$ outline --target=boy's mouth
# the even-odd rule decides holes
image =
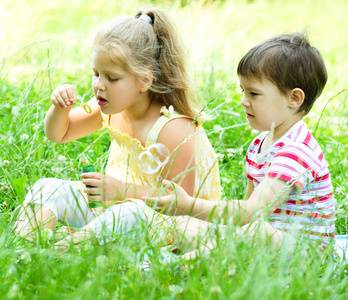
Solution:
[[[249,113],[245,112],[246,114],[247,119],[255,118],[253,117],[255,116]]]

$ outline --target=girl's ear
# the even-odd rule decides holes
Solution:
[[[289,101],[288,103],[289,107],[294,108],[300,108],[300,107],[303,103],[305,98],[305,94],[303,90],[299,88],[295,88],[291,90],[289,96]]]
[[[140,91],[142,92],[146,92],[151,86],[153,82],[153,73],[149,70],[147,71],[146,71],[145,75],[141,78],[140,83]]]

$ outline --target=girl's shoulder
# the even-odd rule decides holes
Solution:
[[[172,106],[167,107],[163,106],[160,111],[161,115],[151,129],[149,133],[146,145],[150,145],[150,144],[158,142],[159,136],[163,136],[170,137],[174,139],[180,135],[181,139],[185,136],[185,133],[188,134],[193,130],[193,133],[196,126],[195,122],[190,118],[182,114],[176,112]]]

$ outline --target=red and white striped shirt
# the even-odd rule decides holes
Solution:
[[[254,189],[265,177],[278,178],[290,182],[296,186],[292,191],[289,196],[275,211],[270,214],[269,221],[276,228],[287,231],[294,227],[299,230],[303,234],[314,240],[320,241],[321,245],[325,247],[330,240],[335,234],[335,216],[333,188],[327,163],[319,145],[308,130],[306,125],[302,119],[294,125],[285,135],[278,140],[269,148],[263,152],[259,152],[262,142],[266,137],[268,133],[264,131],[254,139],[248,149],[246,157],[246,175],[254,184]]]

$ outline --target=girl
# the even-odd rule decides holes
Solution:
[[[83,239],[97,238],[100,244],[114,240],[116,235],[128,233],[136,227],[141,228],[145,222],[153,222],[151,226],[168,227],[174,219],[159,214],[144,204],[141,199],[164,177],[178,183],[189,195],[210,200],[219,198],[220,191],[218,166],[215,154],[197,117],[197,112],[193,105],[198,106],[186,68],[184,48],[171,21],[163,11],[153,8],[140,10],[135,17],[116,18],[99,29],[94,38],[92,46],[92,64],[93,76],[92,85],[94,96],[88,103],[92,110],[89,114],[81,108],[71,109],[77,97],[71,84],[58,86],[51,95],[52,104],[45,118],[45,133],[50,140],[59,143],[67,143],[83,137],[102,128],[108,129],[111,139],[110,154],[104,175],[96,172],[82,174],[82,182],[65,181],[51,178],[39,180],[28,193],[16,223],[16,232],[29,239],[33,239],[40,228],[53,229],[57,221],[61,220],[83,229],[56,243],[56,247],[64,247],[78,243]],[[155,174],[147,174],[142,171],[138,162],[139,154],[155,143],[165,144],[171,154],[168,163]],[[102,202],[106,208],[89,209],[87,201]],[[172,237],[164,234],[165,243],[171,243]],[[31,238],[27,233],[34,233]]]

